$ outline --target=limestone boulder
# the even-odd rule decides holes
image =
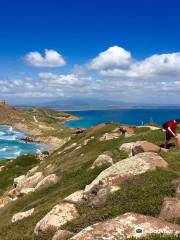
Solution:
[[[82,190],[78,190],[80,191],[77,191],[73,193],[64,199],[64,202],[67,202],[75,204],[79,204],[83,203],[84,199],[83,198],[84,191]]]
[[[56,167],[52,164],[48,164],[45,168],[44,170],[46,174],[47,175],[48,175],[54,172],[55,168]]]
[[[40,189],[48,187],[57,183],[58,182],[58,178],[55,174],[51,174],[49,175],[44,178],[36,185],[35,190],[36,192],[36,190],[40,190]]]
[[[115,133],[112,132],[110,133],[106,133],[102,136],[101,136],[99,140],[102,141],[106,141],[110,140],[117,139],[121,136],[122,136],[122,133],[120,132],[113,132]]]
[[[53,237],[52,240],[66,240],[68,237],[68,239],[74,235],[75,234],[71,232],[66,230],[58,230]]]
[[[4,166],[0,166],[0,172],[6,167]]]
[[[79,214],[74,204],[68,203],[61,203],[53,207],[53,209],[43,218],[37,223],[35,227],[34,232],[36,238],[40,237],[45,234],[47,233],[52,235],[53,236],[57,230],[59,230],[61,226],[79,217]]]
[[[15,197],[20,196],[20,191],[17,189],[15,188],[11,190],[7,193],[7,197],[8,196],[12,199],[17,198]]]
[[[19,221],[30,216],[34,213],[34,208],[33,208],[29,210],[24,212],[21,212],[14,214],[11,220],[12,224],[13,223],[17,221]]]
[[[156,170],[158,168],[166,168],[168,165],[166,161],[156,153],[146,152],[148,153],[141,153],[129,158],[120,161],[114,164],[100,173],[94,180],[91,184],[87,185],[85,188],[84,194],[84,198],[89,198],[89,195],[97,195],[98,191],[101,189],[110,187],[110,191],[112,192],[115,190],[117,190],[122,182],[132,176],[139,175],[148,171]]]
[[[161,149],[160,147],[155,144],[151,143],[147,141],[136,141],[138,142],[134,142],[126,143],[122,144],[119,149],[127,152],[129,156],[133,156],[139,153],[146,152],[152,152],[159,153]]]
[[[19,178],[14,179],[14,183],[16,184],[16,188],[19,190],[25,188],[32,188],[36,187],[37,184],[42,180],[43,180],[44,177],[42,172],[37,172],[33,175],[28,177],[29,176],[24,176],[24,175],[19,177]]]
[[[27,176],[30,176],[36,173],[34,172],[38,172],[37,171],[39,167],[40,166],[36,166],[34,167],[28,171]]]
[[[96,159],[91,167],[91,169],[94,169],[96,167],[103,166],[101,165],[110,166],[113,164],[113,160],[111,156],[111,154],[106,153],[102,153],[104,154],[99,155],[97,159]]]
[[[18,192],[20,192],[20,196],[26,195],[31,193],[35,191],[35,188],[23,188]]]
[[[115,218],[102,222],[97,223],[84,229],[80,232],[71,238],[71,240],[105,240],[109,239],[114,240],[124,240],[128,239],[132,237],[137,238],[144,237],[148,237],[148,235],[153,234],[172,235],[176,235],[180,234],[180,226],[149,216],[142,215],[134,213],[126,213]]]
[[[2,196],[0,199],[0,208],[2,208],[8,204],[8,203],[12,201],[12,199],[8,196]]]
[[[164,200],[160,214],[160,217],[164,219],[169,219],[176,218],[180,217],[180,199],[171,197],[166,197]]]

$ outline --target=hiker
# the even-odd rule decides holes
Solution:
[[[166,131],[166,135],[165,148],[168,148],[168,144],[171,139],[174,138],[176,139],[176,145],[179,149],[180,147],[180,139],[178,135],[177,133],[176,135],[176,131],[177,125],[180,125],[180,119],[174,119],[176,120],[171,120],[163,124],[163,127]]]

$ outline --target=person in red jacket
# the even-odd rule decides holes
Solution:
[[[177,125],[179,125],[180,123],[180,119],[174,119],[176,120],[171,120],[166,123],[166,128],[165,126],[166,134],[165,148],[169,147],[168,146],[169,141],[173,138],[177,139],[176,140],[178,139],[178,134],[177,136],[176,131]]]

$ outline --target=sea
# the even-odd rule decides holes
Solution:
[[[0,128],[0,160],[12,159],[18,157],[18,156],[30,153],[36,153],[45,150],[47,150],[47,146],[43,144],[31,143],[26,143],[22,140],[21,139],[27,136],[26,135],[26,134],[22,132],[18,131],[13,128],[9,126],[1,125]]]
[[[109,122],[135,125],[143,125],[151,123],[152,124],[156,123],[161,125],[165,122],[171,119],[175,119],[180,118],[180,108],[161,108],[157,109],[155,108],[149,109],[151,108],[143,109],[145,108],[140,109],[132,108],[134,109],[128,108],[130,109],[121,109],[97,110],[93,110],[71,111],[66,111],[66,112],[80,117],[80,119],[78,120],[74,120],[67,123],[65,125],[71,128],[89,128],[95,125],[102,123],[111,123]]]

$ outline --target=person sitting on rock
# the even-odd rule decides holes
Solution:
[[[174,119],[176,120],[171,120],[163,124],[163,128],[166,130],[166,135],[165,148],[168,148],[168,144],[171,139],[174,138],[176,139],[176,144],[179,149],[180,145],[180,141],[179,137],[176,133],[177,124],[178,125],[180,125],[180,119]]]

